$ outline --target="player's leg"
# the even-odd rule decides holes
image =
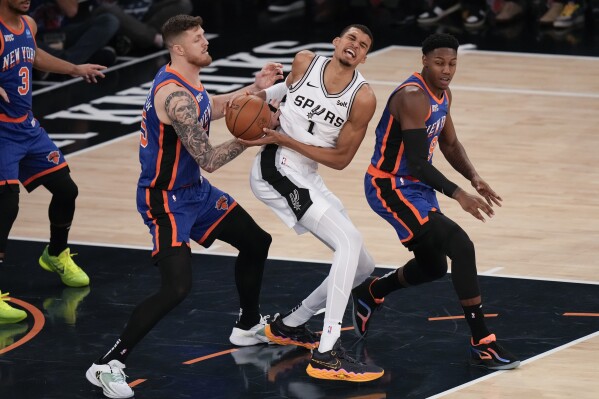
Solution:
[[[40,266],[48,271],[57,273],[64,284],[73,287],[80,287],[89,285],[89,278],[83,270],[76,265],[71,256],[70,250],[67,246],[68,235],[75,209],[75,200],[78,194],[78,188],[69,175],[69,168],[62,154],[43,129],[37,124],[30,125],[32,138],[25,157],[21,160],[19,170],[19,179],[29,193],[42,185],[49,190],[52,195],[48,213],[50,221],[50,244],[44,250],[39,260]]]
[[[191,253],[189,242],[191,227],[202,204],[197,198],[198,187],[194,186],[168,193],[172,195],[164,195],[163,190],[138,188],[137,193],[137,208],[149,229],[153,242],[152,258],[161,275],[161,284],[159,290],[136,306],[119,338],[109,351],[102,356],[87,370],[86,377],[93,384],[102,388],[106,396],[113,398],[128,398],[133,396],[133,392],[126,382],[123,370],[127,359],[133,349],[161,319],[186,298],[191,289],[192,280],[191,261]]]
[[[58,274],[64,284],[73,287],[81,287],[89,285],[89,277],[74,261],[68,245],[68,237],[72,222],[75,210],[75,201],[78,195],[78,188],[68,173],[63,173],[64,169],[57,172],[55,178],[44,181],[43,186],[53,195],[50,203],[48,212],[50,223],[50,239],[49,244],[45,249],[39,260],[40,265],[46,270],[54,272]]]
[[[95,361],[86,373],[87,379],[96,386],[103,388],[104,394],[112,398],[130,398],[134,393],[126,383],[123,370],[127,359],[133,349],[161,319],[185,299],[190,291],[192,278],[191,265],[191,251],[187,245],[173,248],[167,256],[159,259],[156,263],[161,275],[161,284],[160,289],[137,305],[133,311],[122,334],[108,352]]]
[[[260,228],[247,212],[228,194],[211,185],[205,177],[200,188],[199,195],[204,208],[198,214],[191,231],[191,238],[205,247],[210,247],[216,239],[226,242],[238,249],[239,253],[235,263],[235,279],[240,301],[240,314],[229,340],[236,345],[244,346],[267,342],[266,336],[256,335],[257,331],[262,329],[266,323],[266,319],[260,315],[259,301],[264,265],[272,239],[270,235]]]
[[[431,231],[435,241],[434,245],[450,258],[452,262],[452,283],[457,294],[472,335],[471,342],[471,361],[472,365],[493,369],[512,369],[518,367],[520,363],[518,359],[496,342],[496,335],[490,333],[486,325],[482,306],[482,302],[477,273],[474,245],[464,230],[452,220],[441,214],[435,213],[430,215]],[[417,254],[417,262],[422,266],[427,259],[421,261]],[[430,275],[434,273],[428,270]]]
[[[10,231],[17,216],[19,208],[19,183],[18,176],[19,162],[26,152],[26,146],[14,141],[19,133],[13,133],[10,128],[15,124],[7,123],[0,123],[0,268],[4,260],[8,238]],[[0,293],[0,324],[9,323],[16,323],[26,318],[28,314],[20,309],[14,308],[7,303],[10,301],[8,292]]]
[[[239,204],[230,211],[220,223],[221,228],[215,238],[225,242],[236,248],[239,252],[235,262],[235,282],[239,296],[240,308],[239,316],[229,340],[235,345],[244,346],[267,342],[266,338],[255,333],[264,327],[266,320],[260,315],[260,295],[264,265],[267,258],[270,245],[272,241],[272,237],[260,227],[246,211]]]

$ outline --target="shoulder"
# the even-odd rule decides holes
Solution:
[[[31,29],[34,36],[37,32],[37,25],[34,19],[28,15],[25,15],[23,16],[30,28]]]
[[[354,102],[363,105],[371,105],[376,106],[376,97],[374,92],[372,88],[367,82],[361,85],[356,94]]]
[[[427,95],[423,89],[417,85],[408,85],[396,91],[398,92],[392,97],[395,101],[403,106],[409,105],[413,105],[428,104],[428,99]]]
[[[169,81],[162,85],[160,85],[154,88],[154,93],[155,101],[159,106],[168,98],[176,96],[179,97],[184,97],[188,96],[193,99],[192,93],[186,88],[182,85],[174,81]]]
[[[295,54],[292,65],[292,69],[293,81],[297,81],[300,77],[304,75],[310,64],[316,56],[316,54],[307,50],[303,50]]]

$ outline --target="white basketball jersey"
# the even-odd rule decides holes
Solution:
[[[281,104],[280,124],[283,131],[298,141],[320,147],[335,147],[341,129],[349,116],[353,101],[360,87],[366,83],[362,75],[356,70],[350,83],[340,93],[328,93],[324,85],[324,71],[331,59],[316,55],[301,80],[293,84],[288,90],[285,102]]]

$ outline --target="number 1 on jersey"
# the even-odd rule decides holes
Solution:
[[[309,126],[307,130],[309,133],[313,135],[314,134],[313,130],[315,123],[313,121],[309,121]]]

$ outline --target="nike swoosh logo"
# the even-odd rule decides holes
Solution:
[[[312,85],[310,82],[307,82],[307,86],[311,87],[318,88],[319,86]]]

